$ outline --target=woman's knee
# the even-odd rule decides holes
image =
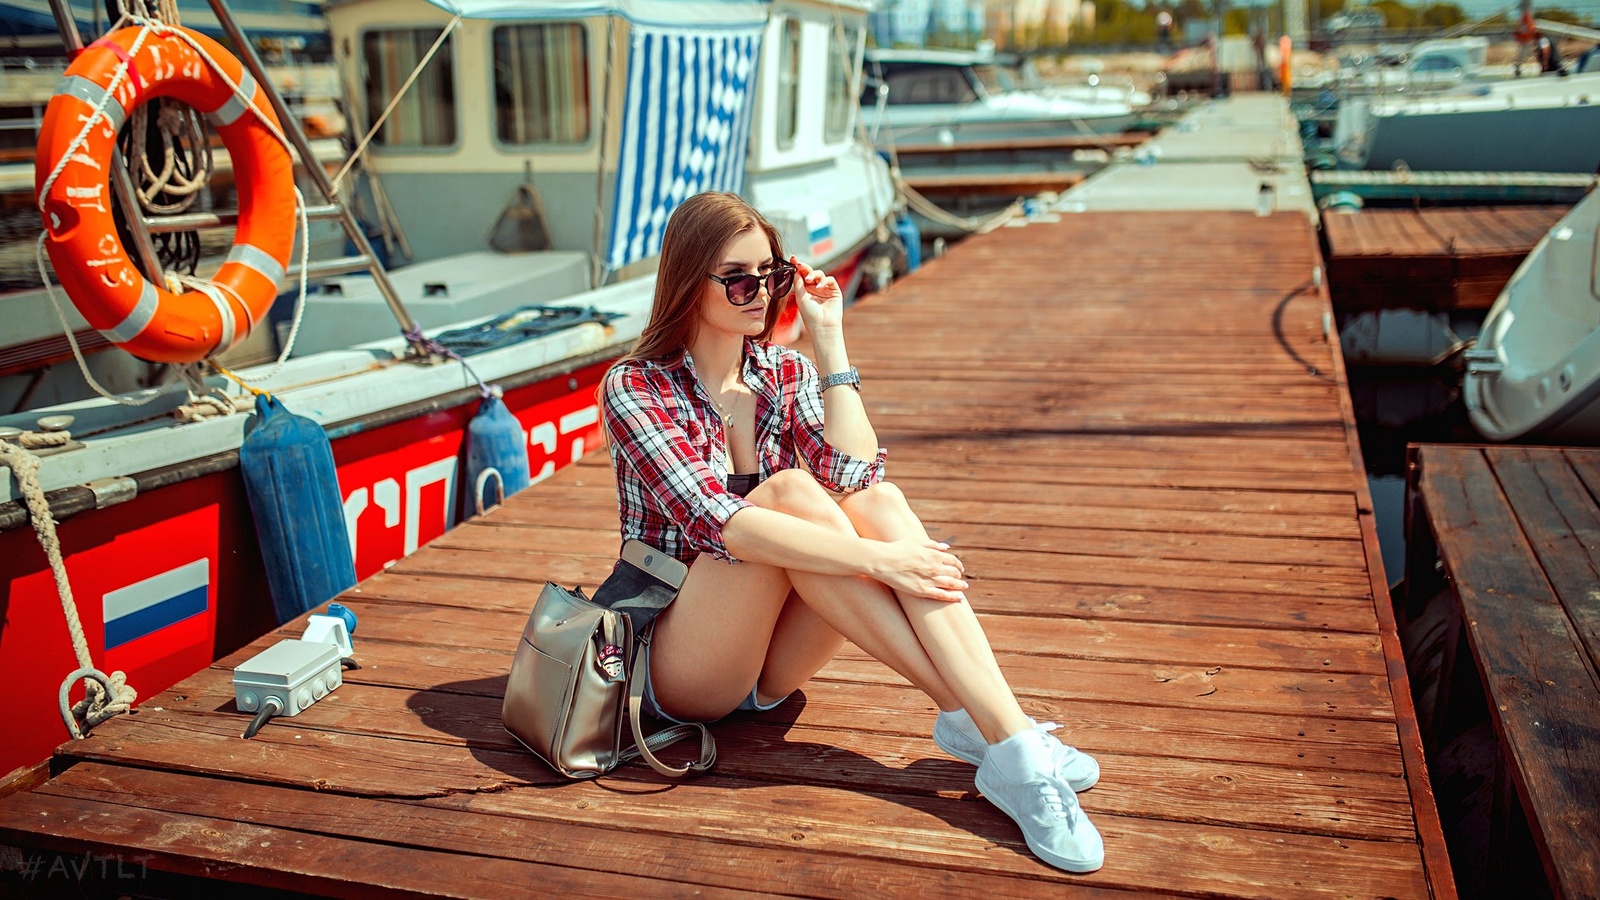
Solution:
[[[849,528],[849,522],[832,496],[813,476],[801,469],[786,469],[774,473],[749,493],[746,498],[758,506],[775,510],[820,524],[845,528]]]
[[[910,511],[909,502],[901,489],[892,482],[883,481],[864,489],[847,495],[839,501],[840,505],[852,514],[859,512],[867,515],[880,514],[888,514],[899,515]]]

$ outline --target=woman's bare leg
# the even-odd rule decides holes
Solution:
[[[927,653],[988,742],[995,743],[1030,726],[999,667],[984,631],[969,603],[951,602],[899,595],[900,603]],[[885,482],[843,498],[839,505],[860,536],[885,541],[928,538],[927,532],[896,485]]]
[[[657,622],[651,656],[651,678],[656,697],[666,711],[682,718],[713,719],[734,710],[758,681],[758,699],[774,699],[797,689],[829,660],[845,636],[923,690],[944,710],[962,706],[925,650],[895,595],[873,579],[799,572],[747,561],[732,565],[704,556],[694,563],[679,595]],[[786,470],[770,477],[749,494],[751,502],[842,531],[854,531],[840,505],[803,470]],[[803,600],[803,606],[790,600],[791,587]]]

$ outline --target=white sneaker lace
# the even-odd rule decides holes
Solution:
[[[1075,818],[1074,811],[1068,807],[1059,791],[1052,785],[1047,782],[1042,782],[1037,785],[1037,794],[1044,805],[1050,817],[1065,821],[1070,829],[1075,828]]]

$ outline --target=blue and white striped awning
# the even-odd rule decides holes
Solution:
[[[633,27],[628,82],[607,266],[613,271],[658,253],[668,216],[685,198],[706,190],[739,192],[743,185],[761,38],[761,25],[737,29],[725,27],[715,33],[687,32],[675,27]]]

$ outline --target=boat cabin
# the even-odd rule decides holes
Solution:
[[[395,276],[414,290],[408,306],[425,327],[570,295],[588,288],[651,273],[666,220],[681,199],[708,188],[740,192],[775,220],[791,248],[812,262],[837,265],[840,250],[864,250],[891,207],[892,189],[885,166],[855,141],[855,106],[866,5],[786,0],[774,3],[623,0],[605,4],[487,0],[348,0],[328,7],[335,57],[351,93],[353,130],[363,133],[381,121],[367,151],[370,175],[361,186],[360,204],[407,260],[429,268]],[[349,345],[383,324],[369,280],[352,276],[313,303],[313,313],[333,323],[313,337],[308,351]]]

